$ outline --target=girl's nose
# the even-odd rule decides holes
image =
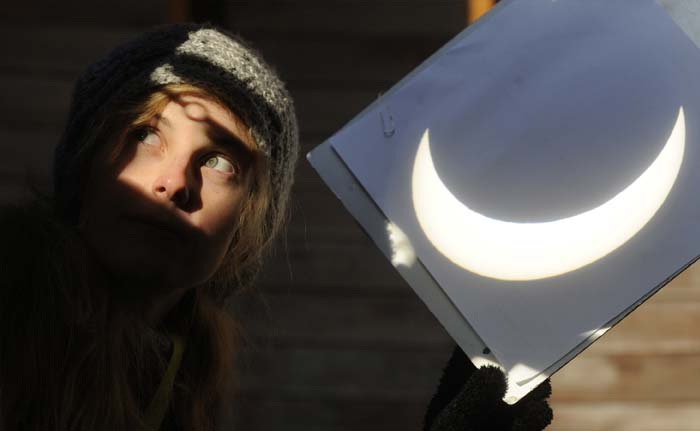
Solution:
[[[164,168],[154,181],[152,191],[157,199],[171,201],[181,207],[186,205],[190,198],[192,186],[192,180],[190,172],[190,164],[184,161],[175,161]]]

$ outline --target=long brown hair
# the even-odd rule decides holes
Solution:
[[[143,414],[166,367],[168,359],[160,345],[164,337],[148,326],[138,314],[115,298],[110,280],[86,248],[76,228],[60,221],[52,198],[39,195],[30,203],[3,208],[0,212],[0,228],[3,242],[0,251],[0,416],[0,429],[43,430],[146,430]],[[265,157],[259,154],[254,161],[254,184],[241,212],[235,235],[224,261],[208,282],[191,290],[165,320],[169,330],[186,332],[188,344],[175,384],[171,408],[163,429],[212,430],[221,401],[232,395],[234,359],[238,344],[238,324],[227,311],[226,302],[234,291],[250,286],[279,227],[266,222],[271,200],[268,168]],[[167,86],[124,102],[99,122],[99,129],[91,131],[92,137],[114,146],[115,154],[121,151],[119,144],[131,127],[147,121],[162,111],[167,103],[183,93],[193,93],[221,103],[216,95],[191,85],[178,84]]]

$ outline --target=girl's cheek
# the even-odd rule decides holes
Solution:
[[[242,199],[243,193],[239,191],[230,189],[226,190],[207,190],[206,185],[202,192],[202,203],[203,209],[207,210],[208,218],[202,221],[208,225],[207,227],[209,231],[225,232],[232,228],[238,220],[242,206]]]

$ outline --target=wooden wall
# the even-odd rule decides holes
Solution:
[[[293,199],[293,215],[290,227],[263,273],[256,295],[240,298],[235,307],[245,329],[247,344],[241,359],[241,398],[235,425],[242,430],[417,430],[451,348],[450,338],[301,157]],[[302,155],[318,145],[384,91],[463,28],[466,14],[463,0],[244,0],[224,2],[215,19],[254,43],[283,76],[295,98],[301,126]],[[700,430],[700,285],[700,268],[691,268],[553,378],[555,419],[552,430]],[[11,2],[0,17],[0,191],[0,201],[17,199],[25,173],[29,171],[48,189],[51,154],[66,114],[71,88],[81,69],[123,39],[169,18],[167,0],[142,1],[124,0],[104,7],[84,0],[67,0],[48,7],[31,2]]]

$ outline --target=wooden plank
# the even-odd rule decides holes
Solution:
[[[245,393],[241,394],[240,401],[234,406],[235,416],[235,424],[231,429],[246,429],[260,431],[278,431],[282,429],[286,431],[359,431],[416,430],[422,429],[422,423],[428,401],[396,402],[384,400],[370,400],[356,399],[346,400],[334,398],[316,398],[309,396],[298,397],[293,399],[277,397],[272,390],[269,395],[262,397]]]
[[[700,403],[700,393],[697,389],[700,384],[700,354],[684,355],[661,354],[657,355],[623,355],[589,356],[584,353],[552,377],[553,399],[559,401],[660,401],[671,402],[692,401]]]
[[[677,286],[675,292],[680,288],[687,289],[700,288],[700,262],[696,262],[692,266],[682,273],[671,282],[670,285]],[[671,289],[664,289],[658,293],[659,297],[671,296],[666,292],[675,290]]]
[[[264,295],[259,298],[248,298],[245,303],[238,303],[234,309],[234,315],[239,316],[248,334],[260,339],[269,338],[275,345],[318,346],[345,348],[351,347],[369,349],[444,349],[453,342],[435,318],[410,288],[406,287],[403,295],[370,296],[339,292],[331,290],[324,294],[295,292]]]
[[[60,131],[41,131],[6,129],[0,129],[0,152],[3,156],[0,160],[0,203],[15,202],[29,196],[27,187],[31,184],[38,187],[45,193],[51,190],[50,173],[53,156],[53,148],[57,142]]]
[[[548,430],[557,431],[696,431],[700,429],[700,406],[697,402],[687,403],[646,402],[642,403],[626,402],[551,402],[554,413],[554,420]]]
[[[366,292],[377,292],[377,294],[386,294],[385,290],[392,291],[403,288],[406,284],[390,263],[373,244],[368,242],[360,245],[346,244],[316,244],[313,248],[305,249],[301,247],[290,249],[286,256],[279,253],[271,258],[261,274],[260,283],[269,289],[316,291],[326,289],[347,289]],[[291,269],[288,262],[293,262]]]
[[[226,21],[231,27],[245,36],[260,33],[283,35],[310,33],[326,36],[331,35],[340,35],[344,37],[352,37],[357,34],[367,35],[404,34],[427,36],[439,35],[446,41],[464,28],[465,6],[463,0],[415,0],[402,2],[392,1],[369,2],[365,1],[360,3],[346,0],[325,1],[319,0],[306,0],[303,7],[291,0],[268,0],[264,2],[246,0],[237,2],[235,7],[231,7]]]
[[[327,132],[329,136],[343,126],[379,96],[377,91],[352,88],[351,81],[347,86],[328,89],[311,88],[307,89],[296,89],[289,87],[295,102],[299,123],[302,130],[307,133],[314,133]]]
[[[265,395],[273,391],[275,396],[287,398],[305,397],[314,398],[369,400],[395,402],[427,399],[436,389],[443,368],[446,364],[450,354],[449,349],[427,351],[421,350],[376,350],[305,348],[307,347],[287,348],[278,347],[251,351],[243,351],[240,358],[239,375],[241,389],[249,394]]]
[[[4,75],[0,83],[0,91],[4,96],[0,101],[0,128],[14,130],[55,130],[62,127],[69,108],[70,97],[72,92],[73,82],[57,79],[39,79],[30,76]]]
[[[291,205],[293,213],[292,224],[299,226],[299,230],[307,230],[305,237],[306,241],[310,237],[315,237],[318,232],[327,235],[328,230],[337,230],[349,233],[357,233],[352,239],[370,238],[361,233],[361,229],[359,225],[332,192],[323,190],[318,191],[307,188],[298,187],[293,191]]]
[[[447,41],[443,38],[413,37],[392,35],[347,37],[319,36],[315,34],[296,34],[281,38],[262,33],[248,38],[270,63],[278,70],[285,81],[289,82],[292,87],[306,88],[310,87],[323,88],[346,85],[351,82],[353,86],[383,92],[420,64]],[[316,63],[319,67],[308,67]]]
[[[19,201],[24,199],[28,196],[26,188],[13,182],[6,182],[1,175],[0,178],[0,204],[11,203]]]
[[[598,355],[623,352],[628,353],[661,354],[700,354],[700,301],[683,303],[651,302],[643,305],[612,329],[584,353],[590,355]]]
[[[99,7],[93,2],[86,0],[63,0],[58,4],[52,4],[14,1],[3,4],[3,12],[0,16],[0,23],[36,25],[38,23],[55,23],[101,27],[106,25],[121,26],[146,26],[166,22],[168,9],[167,0],[144,1],[136,0],[123,0],[100,4]]]
[[[300,33],[281,38],[264,33],[248,39],[279,72],[283,79],[293,87],[313,88],[342,86],[351,81],[355,87],[361,85],[378,92],[388,88],[418,65],[443,44],[444,40],[420,36],[414,37],[391,35],[382,36],[334,37],[319,37],[313,34]],[[138,33],[138,29],[117,27],[107,28],[65,26],[53,25],[39,27],[10,25],[0,28],[0,49],[7,54],[0,61],[0,72],[8,70],[51,75],[60,73],[74,80],[86,66],[104,55],[117,45],[133,37]]]
[[[168,18],[170,22],[186,22],[191,20],[192,11],[192,7],[191,0],[168,0]]]
[[[41,177],[48,177],[51,170],[51,165],[53,157],[53,150],[60,136],[60,132],[56,130],[52,132],[41,131],[0,129],[0,152],[3,156],[0,160],[0,175],[4,177],[6,181],[22,183],[24,173],[31,172]]]
[[[85,67],[105,55],[118,44],[130,39],[139,33],[139,29],[118,27],[92,27],[61,25],[53,21],[51,24],[42,26],[33,25],[28,26],[13,24],[0,27],[0,49],[4,54],[0,60],[0,73],[30,74],[43,80],[60,76],[70,82],[74,81]]]

